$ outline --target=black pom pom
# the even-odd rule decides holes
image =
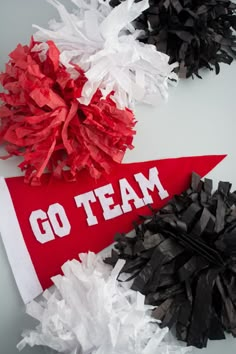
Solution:
[[[233,32],[236,28],[236,5],[230,1],[226,0],[150,0],[150,8],[145,11],[134,23],[135,29],[142,29],[143,33],[139,39],[144,42],[155,45],[158,50],[170,55],[170,63],[179,62],[179,76],[186,78],[195,75],[201,78],[199,74],[199,69],[206,68],[212,70],[214,66],[217,75],[220,70],[219,63],[231,63],[236,53],[236,37]],[[117,6],[120,0],[111,0],[111,6]]]
[[[230,192],[231,184],[227,182],[220,182],[217,190],[212,195],[212,181],[206,178],[203,183],[198,175],[193,174],[190,188],[180,195],[176,196],[163,208],[148,218],[143,218],[140,225],[135,228],[136,234],[133,238],[123,234],[116,238],[115,249],[107,262],[114,265],[119,257],[127,260],[122,271],[130,274],[129,279],[133,279],[132,289],[142,292],[146,297],[146,303],[157,306],[152,315],[162,321],[161,326],[176,326],[176,334],[177,338],[199,348],[206,347],[208,339],[225,339],[224,331],[230,332],[236,337],[236,194]]]

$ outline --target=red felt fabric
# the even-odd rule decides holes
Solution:
[[[129,232],[132,228],[132,222],[138,219],[138,215],[150,214],[150,210],[147,206],[137,209],[133,206],[132,211],[108,221],[104,220],[101,206],[98,200],[91,204],[92,209],[98,220],[98,224],[93,226],[87,226],[85,210],[81,207],[77,208],[74,197],[80,194],[87,192],[111,182],[115,192],[113,196],[114,204],[121,204],[121,199],[118,180],[125,177],[140,197],[143,197],[138,185],[133,176],[136,173],[142,172],[144,176],[148,177],[149,168],[157,166],[159,172],[159,176],[164,188],[169,192],[169,198],[161,200],[156,189],[151,194],[154,202],[152,207],[159,208],[165,204],[174,194],[180,193],[188,187],[192,170],[202,176],[204,176],[222,160],[225,156],[203,156],[199,157],[188,157],[119,165],[115,166],[111,176],[102,175],[100,179],[94,180],[85,169],[82,171],[78,182],[66,183],[60,180],[50,179],[48,175],[43,175],[43,185],[33,188],[25,184],[22,177],[8,178],[6,180],[14,205],[23,236],[41,284],[44,289],[51,285],[51,277],[59,273],[61,265],[66,261],[75,257],[81,252],[93,251],[98,252],[112,243],[115,232]],[[57,237],[53,240],[44,244],[40,244],[36,239],[32,231],[29,221],[29,217],[32,211],[39,209],[47,211],[49,206],[55,203],[60,203],[64,208],[71,225],[71,230],[70,235],[61,238]]]

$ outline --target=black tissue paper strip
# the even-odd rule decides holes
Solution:
[[[180,195],[175,196],[163,208],[156,212],[150,207],[152,215],[148,217],[140,217],[140,223],[135,223],[135,236],[133,237],[122,234],[116,236],[115,248],[105,262],[114,266],[119,258],[127,260],[121,272],[129,273],[129,280],[133,279],[132,288],[144,294],[146,303],[157,307],[153,311],[153,316],[162,321],[161,326],[176,327],[176,337],[190,345],[200,348],[206,347],[208,339],[225,339],[225,331],[236,337],[236,192],[230,192],[231,184],[227,182],[219,182],[218,189],[212,194],[212,181],[206,178],[204,182],[193,172],[190,188]]]
[[[235,57],[236,51],[236,38],[234,31],[236,28],[236,4],[228,0],[149,0],[150,7],[138,18],[133,23],[135,28],[142,31],[139,40],[145,43],[156,45],[157,50],[165,53],[170,56],[170,63],[179,62],[179,76],[185,78],[191,77],[195,75],[200,78],[199,69],[204,68],[212,70],[214,66],[217,75],[220,70],[219,63],[225,63],[230,64]],[[110,4],[114,7],[121,3],[122,0],[111,0]]]

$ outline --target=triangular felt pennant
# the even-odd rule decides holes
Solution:
[[[49,175],[45,175],[42,185],[38,187],[32,187],[24,183],[23,177],[0,179],[0,230],[10,263],[21,295],[25,303],[29,302],[51,284],[51,277],[59,273],[61,265],[69,259],[76,258],[78,253],[90,251],[98,252],[112,243],[116,232],[129,232],[133,227],[132,222],[138,219],[138,215],[150,214],[149,203],[154,208],[160,208],[174,195],[180,193],[189,186],[191,174],[193,170],[201,176],[205,175],[223,159],[225,155],[212,156],[186,157],[118,165],[114,167],[113,173],[98,180],[93,180],[85,170],[81,172],[79,182],[67,183],[60,180],[50,180]]]

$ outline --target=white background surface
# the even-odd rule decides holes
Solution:
[[[227,158],[208,175],[216,181],[223,180],[230,180],[236,189],[236,144],[235,140],[236,128],[236,99],[235,94],[236,62],[230,66],[222,65],[220,75],[216,76],[211,72],[204,73],[204,79],[181,81],[178,87],[170,90],[169,104],[163,104],[157,108],[142,106],[136,107],[137,127],[137,135],[134,142],[135,149],[127,153],[125,161],[131,162],[170,157],[211,154],[228,154]],[[19,42],[28,44],[33,31],[32,22],[45,27],[49,19],[57,15],[54,9],[43,0],[0,0],[0,71],[4,68],[8,53],[14,49]],[[20,338],[21,330],[31,328],[34,322],[24,314],[24,306],[19,294],[12,275],[1,239],[0,240],[0,354],[14,354],[18,353],[15,347]],[[208,348],[201,351],[195,350],[194,354],[232,354],[236,352],[236,340],[230,336],[226,341],[210,342]],[[0,162],[0,175],[7,176],[15,176],[21,174],[16,167],[17,159]],[[27,348],[23,353],[41,354],[51,353],[49,349],[39,348]],[[69,3],[69,0],[64,0],[63,3]]]

